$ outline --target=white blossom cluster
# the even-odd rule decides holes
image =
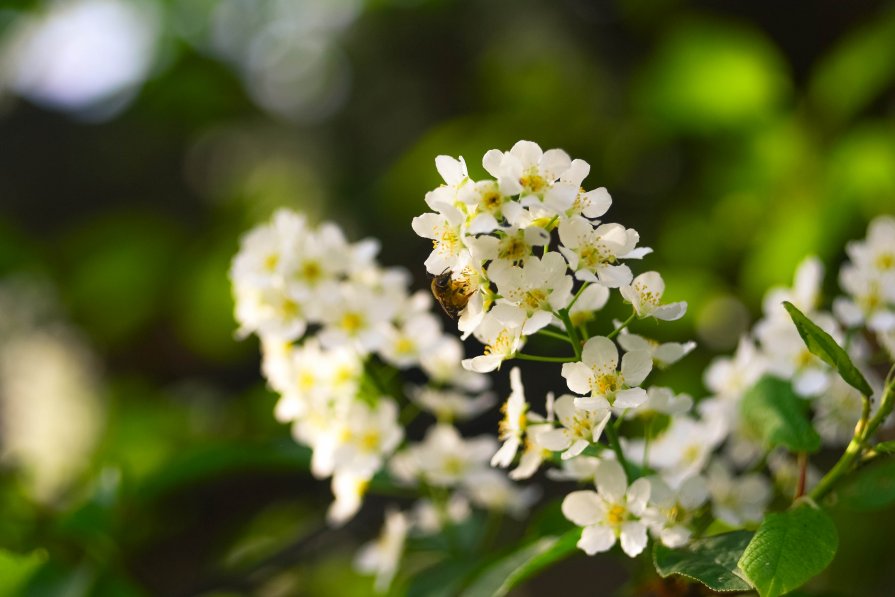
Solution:
[[[231,277],[240,335],[257,334],[263,347],[263,371],[270,385],[280,396],[274,413],[279,421],[290,424],[295,440],[312,448],[311,472],[318,478],[330,478],[335,499],[327,513],[331,524],[342,524],[356,514],[375,474],[388,470],[396,483],[420,486],[423,498],[410,513],[390,511],[380,541],[365,548],[358,557],[358,567],[377,573],[379,588],[387,587],[394,575],[408,531],[435,532],[443,523],[463,520],[474,507],[521,512],[532,502],[532,493],[519,490],[502,474],[487,466],[497,447],[493,437],[464,439],[452,423],[472,417],[493,406],[494,397],[486,391],[489,381],[484,375],[462,369],[463,345],[458,339],[443,332],[439,318],[431,312],[432,300],[427,292],[409,293],[409,277],[403,270],[381,268],[375,258],[379,246],[373,241],[348,242],[338,227],[328,223],[312,227],[303,215],[281,209],[270,222],[247,233],[232,264]],[[438,422],[419,443],[405,442],[405,420],[421,410],[432,413]],[[429,380],[424,386],[404,386],[397,377],[398,370],[420,368]],[[434,488],[452,489],[450,498],[430,499],[425,491]]]
[[[764,456],[775,482],[788,493],[796,486],[798,472],[794,459],[782,452],[765,453],[765,448],[742,418],[740,404],[746,392],[763,376],[770,375],[790,382],[794,392],[805,400],[813,415],[813,423],[824,444],[832,447],[843,446],[850,441],[862,411],[861,393],[846,383],[832,368],[809,351],[781,303],[788,300],[845,348],[854,362],[875,389],[882,385],[870,363],[875,358],[884,357],[879,349],[887,350],[891,360],[895,327],[895,219],[884,215],[871,222],[866,239],[847,244],[849,260],[839,271],[840,286],[845,294],[834,299],[832,312],[821,310],[824,267],[817,257],[808,257],[798,266],[792,288],[774,288],[767,293],[763,302],[763,316],[740,342],[733,357],[716,359],[705,372],[704,383],[713,395],[698,404],[703,419],[717,425],[719,437],[726,438],[723,451],[711,464],[710,474],[715,473],[714,516],[733,526],[760,519],[763,512],[758,506],[769,499],[771,492],[768,480],[756,475],[735,475],[736,471],[752,469]],[[819,477],[817,471],[809,467],[807,482],[809,488]],[[747,497],[737,508],[734,503]]]
[[[458,328],[467,336],[472,334],[485,345],[483,354],[464,361],[463,366],[472,371],[493,371],[507,359],[531,357],[522,351],[528,337],[542,332],[555,337],[567,335],[577,355],[563,363],[560,372],[569,391],[555,399],[548,395],[544,414],[535,413],[526,400],[518,369],[511,371],[513,392],[505,404],[499,434],[502,446],[492,459],[493,466],[512,467],[511,479],[530,478],[544,463],[561,465],[548,471],[552,479],[595,482],[596,491],[574,491],[563,501],[563,514],[584,529],[578,546],[589,554],[605,551],[618,542],[627,555],[636,556],[646,547],[648,532],[671,545],[680,545],[691,536],[687,524],[708,499],[708,487],[699,474],[721,437],[716,427],[688,415],[694,400],[665,388],[643,384],[653,369],[669,366],[693,350],[695,343],[659,343],[626,330],[634,319],[676,320],[685,314],[685,303],[663,304],[664,282],[659,272],[649,271],[635,277],[626,261],[641,259],[652,251],[639,245],[639,235],[635,230],[601,220],[612,203],[606,188],[585,191],[581,186],[591,167],[558,149],[544,151],[535,143],[520,140],[509,152],[490,150],[481,163],[491,178],[473,181],[462,158],[438,157],[435,164],[445,183],[425,196],[431,211],[414,219],[413,228],[420,236],[433,240],[433,249],[425,264],[430,275],[448,273],[469,290],[468,302],[460,314]],[[647,455],[646,442],[639,440],[640,456],[636,466],[652,468],[660,474],[633,480],[607,445],[606,436],[624,422],[638,417],[648,422],[662,417],[672,422]],[[615,322],[605,335],[589,336],[591,319],[609,301],[613,288],[633,311],[627,322]],[[627,441],[617,447],[635,463],[638,441]]]
[[[558,314],[565,310],[572,316],[584,318],[607,303],[610,289],[618,289],[640,317],[673,320],[684,315],[685,303],[661,304],[665,284],[658,272],[647,272],[634,278],[626,260],[640,260],[652,250],[638,245],[640,235],[633,229],[599,220],[610,208],[612,199],[604,187],[586,192],[581,186],[591,167],[583,160],[572,160],[562,149],[543,150],[531,141],[518,141],[508,153],[492,149],[483,156],[482,165],[492,178],[475,181],[470,177],[464,160],[439,155],[435,164],[445,183],[427,194],[425,200],[431,211],[413,219],[412,226],[417,235],[431,240],[434,248],[424,264],[432,276],[451,272],[452,278],[468,287],[471,293],[459,319],[458,327],[466,336],[473,335],[485,346],[483,354],[463,362],[465,368],[481,372],[493,371],[523,348],[527,337],[551,325],[562,327]],[[579,291],[572,293],[577,281]]]

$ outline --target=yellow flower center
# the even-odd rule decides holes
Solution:
[[[593,393],[605,396],[610,396],[622,388],[623,384],[623,376],[617,372],[612,372],[595,376],[592,381],[591,385]]]
[[[267,256],[264,260],[263,265],[264,269],[269,272],[273,272],[276,268],[279,263],[280,259],[279,254],[272,254]]]
[[[513,236],[505,239],[499,244],[498,251],[499,258],[514,261],[520,261],[528,255],[528,247],[524,241],[518,236]]]
[[[381,434],[377,431],[369,431],[364,433],[360,439],[360,443],[361,449],[367,452],[375,452],[379,450],[381,439]]]
[[[882,253],[877,257],[876,264],[877,268],[884,271],[895,268],[895,253]]]
[[[606,521],[608,525],[617,528],[627,519],[627,511],[624,506],[617,504],[610,508],[606,515]]]
[[[352,336],[358,333],[363,328],[364,320],[362,316],[355,312],[346,312],[343,316],[340,322],[340,327],[347,333]]]
[[[547,181],[535,171],[533,171],[522,176],[519,180],[520,183],[524,188],[532,193],[539,193],[548,185]]]

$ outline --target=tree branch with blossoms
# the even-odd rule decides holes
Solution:
[[[412,587],[438,576],[438,563],[413,576],[399,567],[430,541],[445,545],[440,565],[453,566],[448,593],[503,594],[551,563],[579,549],[589,556],[618,549],[632,559],[650,552],[658,576],[680,575],[719,591],[757,590],[761,597],[778,596],[799,587],[826,567],[837,550],[836,528],[822,504],[831,492],[859,493],[861,476],[876,474],[870,461],[894,450],[879,436],[889,428],[895,390],[891,374],[883,381],[873,363],[891,362],[895,351],[895,219],[883,217],[871,223],[867,238],[846,247],[850,260],[838,275],[845,294],[834,301],[831,313],[820,308],[821,263],[814,257],[801,264],[792,287],[768,291],[761,320],[742,338],[733,357],[715,359],[703,376],[709,394],[698,399],[648,382],[653,371],[671,366],[695,349],[693,341],[659,343],[638,333],[640,320],[673,321],[686,315],[686,303],[664,301],[665,282],[657,271],[634,274],[631,268],[650,254],[636,230],[604,220],[613,202],[606,188],[583,189],[590,166],[558,149],[543,150],[531,141],[519,141],[509,151],[489,150],[481,160],[485,178],[471,177],[464,159],[438,155],[434,164],[444,183],[424,196],[429,211],[413,219],[412,230],[433,243],[424,268],[440,282],[432,290],[450,315],[456,313],[460,339],[476,338],[482,349],[467,357],[457,336],[444,332],[427,293],[410,293],[407,273],[376,264],[376,242],[349,243],[331,223],[313,227],[300,215],[284,211],[245,237],[231,271],[240,331],[261,337],[265,377],[280,397],[275,414],[313,454],[312,474],[330,479],[335,499],[328,514],[331,525],[343,524],[359,510],[375,476],[417,497],[416,502],[389,508],[380,538],[362,548],[357,567],[376,576],[381,592],[400,581]],[[475,509],[524,517],[541,493],[538,484],[520,485],[541,470],[567,494],[558,505],[566,525],[549,533],[535,529],[502,556],[488,556],[494,542],[501,539],[494,513],[487,533],[476,535]],[[496,434],[465,438],[458,423],[492,407],[489,378],[508,361],[516,361]],[[529,403],[523,381],[528,361],[555,367],[545,400]],[[436,419],[419,442],[407,440],[405,428],[423,410]],[[811,454],[845,447],[837,463],[824,475],[811,464]],[[564,353],[527,352],[532,335],[561,341]],[[631,314],[620,322],[595,317],[611,301],[627,304]],[[409,370],[420,369],[429,381],[408,387],[398,380]],[[465,534],[478,537],[478,557],[469,557]]]

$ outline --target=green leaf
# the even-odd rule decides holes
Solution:
[[[789,382],[772,376],[765,376],[746,393],[741,403],[741,411],[746,423],[764,442],[768,448],[784,446],[794,452],[816,452],[820,447],[820,437],[814,429],[806,413],[807,402],[795,394]]]
[[[740,558],[753,536],[751,531],[737,531],[697,540],[682,548],[671,549],[656,541],[653,552],[654,565],[659,575],[665,578],[673,574],[680,575],[700,582],[712,590],[725,592],[732,591],[747,591],[753,587],[745,580],[737,565]]]
[[[0,550],[0,595],[19,595],[32,576],[47,559],[46,553],[40,550],[34,551],[26,555],[17,554],[4,550]]]
[[[494,562],[479,575],[462,594],[465,597],[499,597],[505,595],[512,589],[547,566],[574,553],[581,534],[581,528],[575,528],[560,536],[547,536],[527,544]]]
[[[869,511],[883,509],[895,503],[895,459],[886,459],[880,462],[869,465],[859,470],[850,476],[837,491],[839,502],[844,507],[857,511]]]
[[[832,337],[809,319],[790,302],[784,301],[783,303],[804,342],[811,353],[817,356],[836,369],[843,380],[867,397],[872,395],[873,391],[868,382],[853,363],[845,350],[837,344]]]
[[[895,441],[887,441],[885,442],[881,442],[877,444],[873,447],[874,450],[881,453],[890,454],[895,453]]]
[[[469,577],[480,564],[477,560],[449,558],[424,569],[413,577],[407,588],[406,597],[453,597],[459,593],[463,585],[464,580]]]
[[[838,536],[835,525],[828,515],[814,505],[804,501],[794,508],[783,513],[769,514],[761,524],[739,561],[740,568],[762,597],[776,597],[799,587],[825,569],[833,559],[838,545]]]

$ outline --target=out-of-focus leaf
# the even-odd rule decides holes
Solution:
[[[895,501],[895,459],[887,458],[879,462],[870,464],[851,475],[847,479],[837,491],[839,502],[845,508],[858,511],[869,511],[882,509],[891,506]]]
[[[895,56],[895,11],[891,9],[859,28],[851,30],[843,40],[819,62],[809,83],[809,96],[824,112],[838,120],[847,120],[869,104],[895,80],[895,72],[890,61],[881,57]]]
[[[477,560],[464,558],[449,558],[443,561],[424,569],[412,578],[407,589],[406,597],[454,597],[459,593],[466,579],[474,570],[480,566],[481,562]]]
[[[857,207],[861,208],[864,216],[869,218],[881,212],[891,211],[892,196],[895,192],[895,134],[891,120],[878,119],[865,121],[843,133],[831,151],[823,183],[830,195],[830,200],[838,202],[844,218],[855,217]],[[825,221],[824,231],[828,233],[836,225],[837,221]]]
[[[159,217],[136,213],[126,213],[107,217],[82,228],[64,245],[66,256],[72,260],[72,273],[63,290],[74,314],[89,330],[92,336],[113,344],[121,342],[135,334],[154,316],[170,286],[171,264],[177,262],[176,252],[180,234],[175,224]]]
[[[310,465],[310,449],[289,440],[258,443],[232,442],[206,443],[180,454],[165,466],[163,470],[148,478],[142,485],[138,492],[139,498],[149,500],[172,489],[194,482],[232,471],[265,469],[308,470]]]
[[[547,566],[574,553],[577,548],[576,544],[581,535],[581,529],[576,528],[562,535],[543,537],[521,547],[493,563],[477,576],[462,594],[465,597],[497,597],[505,595],[512,589]]]
[[[820,447],[820,438],[806,415],[806,402],[795,394],[789,382],[772,376],[765,376],[745,394],[740,406],[745,421],[764,442],[768,448],[783,446],[794,452],[816,452]]]
[[[640,104],[649,115],[661,121],[663,125],[694,132],[713,132],[720,128],[739,128],[755,124],[777,109],[789,92],[789,83],[782,61],[774,47],[757,31],[721,22],[689,21],[677,27],[660,46],[637,91]]]
[[[25,554],[18,554],[0,549],[0,596],[7,596],[19,595],[32,576],[44,563],[47,559],[46,553],[40,550]]]
[[[747,531],[736,531],[697,540],[684,547],[677,549],[671,549],[657,542],[653,550],[653,558],[656,571],[664,578],[674,574],[681,575],[700,582],[714,591],[746,591],[753,588],[744,578],[737,564],[754,533]]]
[[[233,318],[233,303],[228,275],[229,261],[234,248],[228,245],[221,250],[201,254],[184,264],[184,274],[179,281],[178,288],[176,318],[179,335],[186,346],[200,355],[222,362],[228,362],[254,346],[252,342],[239,343],[233,336],[237,326]]]
[[[812,504],[802,503],[787,512],[769,514],[756,532],[739,561],[739,566],[762,597],[776,597],[799,587],[825,569],[833,559],[838,545],[838,536],[835,525],[828,515]]]
[[[874,448],[875,451],[882,453],[890,454],[895,453],[895,441],[887,441],[885,442],[881,442],[875,445]]]
[[[784,301],[784,306],[792,319],[800,335],[811,352],[836,369],[841,377],[850,385],[868,397],[872,395],[873,391],[869,384],[851,360],[848,354],[830,335],[815,324],[790,302]]]

